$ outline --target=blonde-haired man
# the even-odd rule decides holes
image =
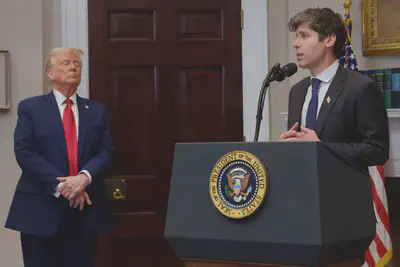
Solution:
[[[49,55],[46,67],[47,76],[53,89],[49,94],[29,98],[20,102],[18,108],[18,119],[14,136],[14,143],[16,159],[22,171],[11,206],[7,220],[6,227],[20,232],[25,267],[93,267],[93,259],[98,235],[109,230],[111,226],[108,215],[105,191],[103,183],[106,170],[110,164],[112,147],[105,107],[99,103],[78,96],[76,92],[81,80],[82,51],[74,48],[55,48]]]

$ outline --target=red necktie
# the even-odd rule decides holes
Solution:
[[[63,114],[63,120],[64,130],[67,148],[68,153],[69,167],[69,176],[75,176],[78,174],[77,147],[77,140],[76,127],[74,115],[71,106],[74,103],[69,99],[65,99],[66,107]]]

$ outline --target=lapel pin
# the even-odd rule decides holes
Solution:
[[[84,106],[86,107],[84,108],[89,109],[89,106],[87,105]]]
[[[331,102],[331,98],[328,96],[326,100],[328,104]]]

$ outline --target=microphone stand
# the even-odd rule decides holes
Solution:
[[[271,68],[263,82],[260,93],[258,103],[256,119],[256,127],[255,131],[254,142],[257,142],[258,140],[261,122],[263,118],[262,113],[263,115],[263,110],[265,101],[265,97],[267,92],[267,88],[269,87],[270,83],[276,79],[275,75],[278,70],[280,70],[280,64],[278,63]]]

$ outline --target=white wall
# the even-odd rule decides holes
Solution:
[[[289,61],[289,36],[287,28],[289,5],[288,0],[275,0],[271,1],[268,1],[268,29],[269,33],[268,46],[269,69],[276,63],[283,65],[287,64]],[[280,133],[286,128],[286,122],[281,114],[283,111],[287,111],[288,100],[288,94],[290,86],[289,78],[279,83],[275,82],[271,83],[270,90],[269,106],[270,110],[270,141],[278,141]]]
[[[43,61],[45,65],[47,57],[51,50],[55,47],[61,46],[61,0],[42,0],[43,14]],[[50,86],[48,82],[46,73],[43,70],[43,77],[44,91],[46,92],[50,90]]]
[[[4,225],[10,204],[20,172],[15,160],[13,150],[13,132],[17,116],[17,103],[22,99],[34,95],[40,94],[43,89],[43,71],[43,43],[42,0],[1,0],[0,7],[0,50],[9,50],[11,57],[11,111],[4,113],[0,113],[0,167],[1,173],[0,200],[0,226]],[[20,246],[19,236],[16,232],[10,231],[0,227],[0,265],[16,267],[22,266],[22,257]]]
[[[242,0],[242,8],[244,12],[244,26],[242,34],[242,52],[243,74],[243,120],[244,134],[247,141],[253,141],[255,129],[257,108],[260,90],[263,81],[268,71],[268,34],[267,11],[267,1],[263,0]],[[269,100],[268,94],[265,101],[263,116],[259,134],[259,141],[269,141],[269,108],[268,106]]]
[[[81,49],[84,51],[84,55],[82,59],[83,63],[82,72],[82,77],[80,85],[78,89],[78,94],[83,97],[89,97],[88,64],[89,51],[88,50],[88,9],[87,0],[55,0],[61,3],[59,11],[61,14],[61,19],[59,19],[61,28],[61,45],[64,47],[72,47]],[[48,0],[53,2],[54,0]]]

